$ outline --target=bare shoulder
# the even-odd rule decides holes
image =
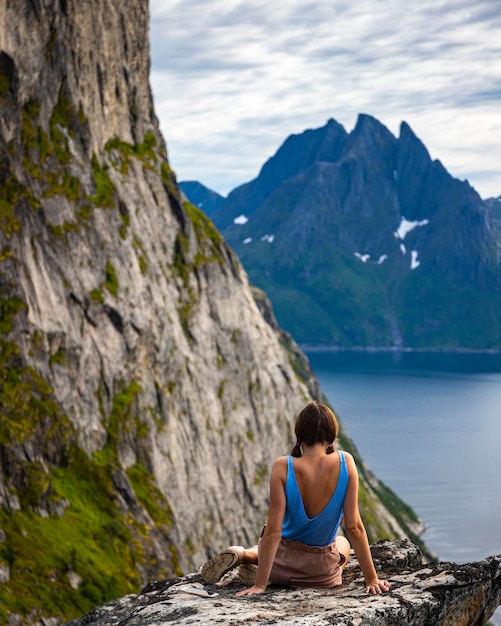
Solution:
[[[352,454],[348,452],[343,450],[342,452],[343,452],[348,470],[352,469],[356,471],[356,464]]]
[[[347,460],[350,460],[350,462],[354,463],[354,459],[352,454],[344,450],[341,450],[341,451]]]
[[[273,464],[273,469],[287,469],[288,462],[287,457],[288,456],[281,456],[276,459]]]
[[[277,458],[274,462],[272,468],[272,473],[277,473],[280,475],[287,474],[288,463],[286,455],[281,457]]]

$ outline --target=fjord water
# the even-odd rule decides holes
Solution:
[[[337,351],[306,351],[312,367],[319,379],[323,391],[341,419],[363,458],[373,472],[415,510],[427,527],[422,539],[441,560],[465,563],[501,553],[501,354]],[[491,623],[501,624],[501,608]]]

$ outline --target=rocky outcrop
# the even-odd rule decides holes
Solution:
[[[99,608],[67,626],[146,626],[154,624],[160,626],[171,623],[201,625],[217,623],[234,624],[257,624],[270,623],[286,626],[305,624],[348,626],[400,626],[405,623],[414,626],[480,626],[486,623],[501,602],[501,556],[491,557],[476,563],[461,565],[451,563],[423,564],[419,549],[410,542],[381,542],[370,548],[380,576],[391,582],[391,592],[378,596],[367,596],[364,591],[363,579],[355,558],[346,568],[342,587],[331,590],[294,590],[270,586],[264,595],[238,599],[233,597],[234,593],[243,586],[237,575],[229,575],[215,586],[203,586],[197,573],[177,580],[161,581],[148,585],[140,594],[121,599]]]
[[[150,579],[184,573],[228,543],[254,541],[266,517],[268,475],[273,458],[290,450],[292,417],[319,390],[314,375],[293,340],[279,330],[262,294],[257,305],[239,261],[204,214],[184,200],[168,162],[166,148],[155,117],[149,84],[148,7],[146,0],[97,0],[92,3],[21,0],[0,5],[0,621],[35,623],[49,617],[59,620],[83,613],[110,598],[136,591]],[[360,464],[371,537],[402,537],[418,529],[416,516]]]

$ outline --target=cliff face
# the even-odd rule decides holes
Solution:
[[[188,571],[228,542],[254,542],[265,520],[269,469],[273,458],[291,449],[291,420],[299,408],[320,391],[307,362],[292,340],[278,329],[263,294],[255,300],[241,266],[208,219],[181,197],[155,117],[149,85],[148,12],[146,0],[96,0],[92,2],[21,0],[0,4],[0,619],[16,615],[32,623],[44,615],[70,617],[109,599],[138,589],[151,578]],[[372,537],[406,535],[416,518],[362,466],[364,496]]]

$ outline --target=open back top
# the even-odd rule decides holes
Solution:
[[[286,500],[286,509],[282,526],[282,538],[289,540],[296,540],[310,546],[326,546],[334,541],[343,516],[343,506],[348,484],[348,473],[343,451],[338,451],[340,459],[340,471],[338,481],[332,496],[324,509],[317,515],[310,518],[306,513],[302,497],[297,483],[292,456],[288,456],[288,470],[285,488]]]

